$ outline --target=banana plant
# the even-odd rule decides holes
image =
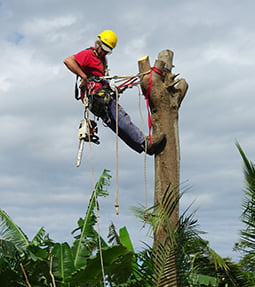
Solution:
[[[75,239],[72,246],[65,242],[65,243],[55,245],[52,252],[53,258],[53,272],[60,287],[61,286],[76,286],[89,284],[89,286],[100,286],[105,279],[104,277],[112,267],[115,261],[121,256],[130,253],[129,248],[120,243],[114,246],[108,246],[104,240],[96,231],[94,227],[97,222],[97,214],[99,207],[98,197],[104,197],[108,195],[106,188],[109,184],[109,181],[111,177],[108,170],[104,170],[93,191],[90,200],[85,217],[78,220],[78,226],[72,233]]]
[[[166,242],[159,242],[153,246],[145,246],[145,249],[139,252],[135,252],[131,239],[125,226],[118,231],[111,224],[107,243],[95,230],[99,206],[99,197],[108,196],[107,188],[111,177],[108,170],[104,170],[93,191],[84,218],[78,220],[77,227],[72,233],[75,239],[71,245],[66,242],[60,243],[53,242],[42,227],[30,242],[24,233],[3,210],[0,210],[0,286],[13,287],[31,286],[36,287],[52,286],[57,287],[99,287],[103,286],[120,287],[160,287],[158,277],[163,276],[169,276],[162,270],[170,271],[173,264],[178,265],[178,286],[201,287],[219,287],[248,286],[245,282],[238,280],[239,270],[237,266],[222,258],[213,250],[209,247],[209,243],[200,237],[201,232],[197,229],[197,222],[192,214],[187,216],[187,211],[180,217],[177,226],[173,228],[168,219],[175,205],[180,198],[172,198],[171,190],[167,191],[163,200],[172,205],[164,204],[165,209],[159,206],[148,209],[136,208],[136,215],[152,226],[152,234],[159,225],[164,227],[168,235]]]
[[[30,242],[24,233],[12,220],[5,211],[0,209],[0,276],[0,281],[2,286],[24,286],[23,283],[29,272],[29,282],[35,286],[37,284],[41,284],[38,286],[49,286],[49,282],[51,282],[48,265],[48,253],[53,244],[48,235],[42,227]]]
[[[2,245],[4,241],[6,244],[11,243],[15,246],[18,251],[23,252],[29,245],[29,241],[27,237],[23,232],[11,219],[4,210],[0,210],[0,229],[1,239]]]
[[[124,279],[119,276],[118,280],[122,282],[127,278],[128,274],[125,269],[128,263],[133,264],[134,251],[127,231],[124,227],[120,232],[120,242],[109,246],[96,231],[94,227],[97,222],[97,213],[99,209],[98,197],[104,197],[108,195],[107,188],[111,177],[108,170],[104,170],[93,190],[87,210],[84,218],[78,219],[78,227],[72,232],[74,240],[71,246],[66,242],[62,243],[54,243],[42,227],[30,242],[24,233],[3,210],[0,210],[0,280],[1,286],[57,286],[61,287],[92,286],[101,286],[106,279],[110,280],[114,277],[115,282],[118,276],[113,276],[114,272],[122,270],[121,275],[125,274]]]

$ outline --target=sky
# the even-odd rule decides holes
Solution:
[[[0,132],[1,136],[0,147],[0,206],[24,232],[31,240],[41,227],[45,228],[52,239],[58,242],[72,242],[71,231],[76,228],[77,219],[84,216],[94,184],[104,169],[110,170],[112,178],[108,197],[100,199],[99,232],[106,239],[109,225],[113,222],[117,229],[126,226],[137,251],[144,249],[144,242],[150,242],[148,231],[132,212],[131,206],[151,206],[153,202],[154,182],[154,162],[152,157],[136,153],[119,140],[118,154],[115,149],[116,139],[114,133],[98,122],[100,145],[86,143],[80,168],[75,167],[78,144],[77,131],[84,112],[82,104],[74,99],[74,88],[75,76],[62,64],[65,58],[93,45],[99,33],[106,29],[112,29],[118,36],[118,46],[108,58],[111,75],[135,75],[138,71],[137,59],[148,54],[152,66],[160,51],[168,49],[174,52],[174,73],[180,73],[180,78],[185,78],[190,86],[179,111],[179,134],[181,158],[181,186],[185,186],[185,192],[181,202],[181,210],[191,203],[201,230],[207,233],[202,237],[210,242],[210,246],[223,257],[238,258],[238,254],[232,250],[242,227],[240,218],[244,193],[243,163],[234,142],[238,141],[249,159],[255,161],[254,107],[255,39],[254,1],[221,0],[211,1],[207,0],[159,1],[144,0],[123,2],[110,0],[106,2],[97,1],[37,0],[0,0],[0,65]],[[136,87],[121,95],[120,102],[136,124],[147,134],[147,126],[143,124],[141,113],[146,117],[145,102]],[[118,157],[118,179],[120,214],[116,216],[114,207],[116,186],[116,157]]]

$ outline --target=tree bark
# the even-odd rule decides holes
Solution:
[[[162,205],[171,204],[171,202],[166,202],[162,199],[165,198],[166,192],[173,192],[175,198],[179,197],[180,171],[180,151],[178,125],[178,114],[181,103],[185,96],[188,86],[187,82],[183,79],[175,79],[179,75],[172,74],[173,62],[173,52],[169,50],[164,50],[159,53],[154,65],[158,69],[155,73],[151,68],[148,56],[139,59],[138,61],[139,73],[141,73],[141,87],[144,95],[149,87],[149,84],[150,72],[152,74],[152,82],[151,91],[149,97],[153,128],[153,134],[158,135],[162,133],[166,135],[166,144],[162,152],[155,156],[155,185],[154,202],[155,206]],[[166,239],[166,233],[164,227],[161,227],[154,235],[154,242],[160,242],[164,243]],[[179,215],[179,205],[177,204],[169,219],[173,228],[177,226]],[[163,285],[166,286],[177,286],[177,282],[175,285]],[[161,71],[163,73],[157,73],[157,71]]]

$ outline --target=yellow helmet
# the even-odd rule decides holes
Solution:
[[[116,47],[118,38],[117,37],[117,36],[113,31],[109,30],[105,30],[98,35],[98,36],[100,40],[103,44],[105,44],[103,48],[106,48],[106,52],[107,51],[109,52]],[[105,46],[106,44],[106,47]]]

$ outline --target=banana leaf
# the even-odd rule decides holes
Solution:
[[[71,275],[75,270],[74,266],[74,262],[72,249],[66,242],[61,244],[60,243],[56,243],[52,252],[53,260],[53,270],[54,276],[63,284],[67,283],[66,282],[66,278],[70,277]]]
[[[15,248],[21,252],[25,250],[28,246],[29,245],[29,241],[27,237],[23,232],[12,220],[7,214],[6,212],[1,209],[0,210],[0,239],[3,240],[8,241],[15,245]]]

